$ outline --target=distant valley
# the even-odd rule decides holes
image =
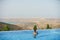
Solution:
[[[23,18],[12,18],[10,19],[6,18],[4,19],[0,19],[0,30],[4,25],[8,25],[11,30],[32,30],[35,24],[37,25],[38,29],[46,29],[47,24],[50,24],[48,25],[52,28],[60,28],[60,19],[56,19],[52,18],[54,19],[50,18],[51,19],[45,18],[31,18],[27,19]]]

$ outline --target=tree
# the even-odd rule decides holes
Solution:
[[[3,28],[4,31],[7,31],[11,29],[7,26],[9,25],[5,25]]]
[[[35,33],[37,29],[37,25],[36,26],[35,24],[33,29]]]
[[[50,24],[47,24],[47,28],[45,29],[50,29],[52,28],[48,25]]]

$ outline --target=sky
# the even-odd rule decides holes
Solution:
[[[60,10],[59,12],[60,8],[60,1],[58,0],[0,0],[0,18],[33,18],[37,17],[40,18],[38,17],[47,18],[60,18]]]

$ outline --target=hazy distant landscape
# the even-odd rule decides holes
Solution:
[[[28,18],[30,19],[26,18],[13,18],[9,19],[7,18],[5,19],[0,19],[0,30],[3,26],[4,28],[4,25],[9,25],[7,26],[11,29],[9,30],[32,30],[34,26],[34,24],[36,24],[39,30],[40,29],[46,29],[48,23],[49,25],[52,29],[59,28],[60,28],[60,19],[55,19],[49,18],[51,19],[45,18]]]
[[[2,0],[0,2],[1,2],[0,6],[1,4],[0,9],[1,10],[0,14],[1,12],[0,17],[0,30],[5,29],[7,29],[3,27],[7,27],[9,29],[10,27],[10,30],[32,30],[35,24],[37,25],[38,29],[46,29],[47,27],[47,23],[51,29],[60,28],[60,1],[58,0],[4,0],[6,1]]]

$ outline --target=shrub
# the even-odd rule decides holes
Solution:
[[[48,25],[50,24],[47,24],[47,28],[45,29],[53,29]]]
[[[7,26],[9,25],[5,25],[2,30],[7,31],[11,29]]]
[[[1,28],[0,30],[1,32]]]

